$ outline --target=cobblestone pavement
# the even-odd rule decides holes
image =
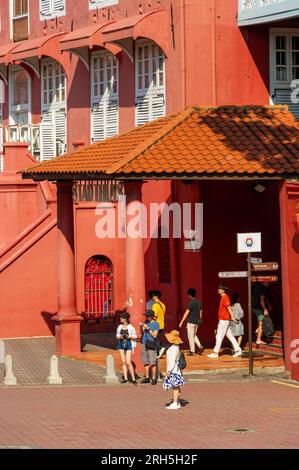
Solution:
[[[46,379],[49,375],[50,361],[51,356],[55,351],[55,340],[52,336],[47,338],[17,339],[5,340],[5,354],[10,354],[13,359],[13,371],[18,381],[18,385],[33,386],[46,384]],[[94,385],[103,383],[103,378],[105,373],[105,369],[95,364],[75,361],[64,357],[59,357],[59,372],[63,380],[63,385]],[[4,367],[0,367],[0,386],[3,386],[3,381]]]
[[[299,384],[279,380],[259,379],[246,381],[195,383],[186,385],[183,390],[184,406],[178,411],[166,410],[164,407],[172,394],[163,391],[161,386],[143,385],[134,385],[87,387],[21,387],[0,389],[0,446],[8,448],[9,446],[56,449],[95,448],[101,449],[130,448],[158,449],[163,448],[207,448],[264,448],[275,449],[299,447]],[[154,430],[149,436],[149,428]]]

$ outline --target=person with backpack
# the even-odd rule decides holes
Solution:
[[[166,307],[165,305],[161,300],[162,293],[159,291],[151,291],[153,303],[150,309],[155,312],[156,321],[158,322],[159,326],[159,330],[157,338],[157,350],[159,358],[162,357],[163,353],[164,353],[165,349],[162,344],[161,340],[164,334],[165,322]]]
[[[177,330],[174,330],[169,333],[166,333],[165,336],[169,344],[166,357],[167,362],[166,367],[166,377],[163,386],[164,390],[173,390],[173,402],[166,406],[166,409],[171,409],[176,410],[181,408],[180,400],[181,396],[181,388],[185,383],[184,376],[183,378],[182,370],[186,365],[186,363],[183,355],[180,351],[180,346],[183,342],[181,339]]]

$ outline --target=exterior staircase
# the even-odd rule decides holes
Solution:
[[[278,357],[284,357],[283,335],[284,334],[280,331],[275,331],[274,335],[269,337],[267,340],[267,344],[265,346],[264,344],[258,345],[254,342],[253,343],[253,349],[254,351],[258,351],[264,353],[268,355],[272,355]],[[248,344],[247,342],[245,350],[246,349],[248,349]]]

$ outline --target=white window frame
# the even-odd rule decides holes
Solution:
[[[119,4],[119,0],[89,0],[89,7],[90,11],[91,9],[102,8]]]
[[[30,1],[32,0],[28,0],[28,13],[23,15],[14,16],[14,0],[9,0],[9,5],[10,23],[10,39],[13,40],[13,20],[20,18],[28,18],[28,35],[30,35],[30,23],[29,19],[30,13]]]
[[[119,63],[117,59],[112,53],[104,51],[98,51],[100,52],[95,52],[91,54],[91,68],[90,66],[91,74],[91,92],[92,104],[96,104],[104,100],[108,100],[112,98],[118,98],[119,92]],[[116,62],[116,76],[117,88],[116,92],[109,92],[108,87],[108,82],[106,74],[107,74],[107,69],[104,69],[105,76],[104,79],[104,84],[105,90],[103,95],[99,94],[95,96],[94,91],[94,59],[97,58],[99,62],[101,57],[105,58],[112,57]],[[112,81],[112,90],[113,88],[115,78]],[[113,76],[114,74],[114,66],[113,68]],[[100,80],[98,80],[98,84],[100,84]]]
[[[62,65],[58,62],[52,59],[42,59],[41,64],[41,108],[43,112],[50,109],[67,107],[67,77]],[[52,92],[55,99],[52,99],[52,102],[44,102],[44,65],[48,68],[51,64],[54,68],[57,63],[64,74],[64,83],[65,85],[64,90],[64,94],[65,100],[56,100],[56,86],[55,81],[56,76],[54,73],[52,76]],[[59,93],[61,97],[62,94],[63,87],[61,81],[59,88]],[[47,89],[47,94],[49,91]]]
[[[276,28],[274,29],[270,29],[269,35],[270,51],[270,86],[271,104],[273,104],[273,98],[276,88],[285,89],[290,89],[290,85],[292,81],[292,36],[299,36],[299,29],[281,28]],[[287,44],[287,80],[283,81],[277,81],[276,76],[276,36],[280,36],[286,36]]]
[[[9,98],[9,125],[16,125],[13,121],[12,114],[20,112],[28,112],[28,124],[31,124],[32,120],[32,80],[28,72],[21,67],[13,65],[14,66],[9,66],[9,94],[8,92]],[[13,105],[13,74],[20,71],[25,72],[28,77],[28,105]]]
[[[104,121],[104,127],[103,131],[104,139],[108,137],[107,132],[107,111],[108,105],[114,101],[118,102],[117,103],[117,108],[119,105],[119,62],[117,58],[111,53],[107,51],[99,51],[91,54],[90,61],[90,71],[91,101],[91,133],[90,138],[91,142],[94,142],[93,129],[93,111],[94,107],[103,105]],[[107,74],[107,67],[104,67],[104,93],[100,95],[100,80],[98,76],[98,89],[99,93],[95,96],[94,90],[95,86],[94,75],[95,71],[94,64],[94,59],[96,58],[100,61],[101,57],[105,59],[112,57],[116,62],[116,92],[113,91],[113,87],[115,78],[113,78],[111,86],[111,90],[109,93]],[[119,121],[117,123],[117,134],[119,129]],[[114,77],[114,68],[112,65],[112,73]],[[116,119],[119,119],[119,114]]]
[[[157,92],[165,91],[165,55],[161,47],[152,41],[140,40],[136,42],[135,53],[135,80],[136,96],[143,96],[149,93],[159,91]],[[138,62],[139,64],[138,52],[140,47],[146,47],[147,45],[151,51],[152,45],[156,47],[157,51],[161,50],[163,54],[164,61],[163,62],[163,85],[157,84],[159,85],[154,85],[153,83],[152,56],[152,52],[150,51],[149,59],[149,75],[150,83],[148,87],[139,88],[139,79]],[[160,72],[156,71],[157,76],[156,79],[158,79],[158,73]],[[160,55],[157,55],[157,59],[159,60]]]
[[[164,99],[165,115],[166,113],[166,66],[165,55],[163,51],[159,45],[152,41],[143,39],[136,41],[135,46],[135,125],[138,126],[137,105],[138,99],[143,98],[148,98],[150,102],[150,107],[151,108],[151,103],[152,98],[158,95],[163,95]],[[138,55],[140,47],[143,47],[148,46],[150,51],[149,58],[149,87],[139,88],[139,57]],[[158,83],[154,86],[153,78],[154,76],[153,71],[152,46],[156,46],[157,50],[156,60],[160,61],[159,60],[160,56],[158,52],[161,50],[163,57],[163,86]],[[159,69],[156,69],[156,80],[159,81]],[[153,111],[150,109],[150,113]],[[150,117],[150,121],[153,119]]]
[[[40,16],[40,20],[43,21],[46,19],[52,19],[56,17],[66,16],[66,0],[64,0],[64,8],[56,12],[55,13],[54,4],[54,0],[49,0],[51,5],[50,8],[50,13],[47,15],[42,13],[42,0],[39,0],[39,6]]]

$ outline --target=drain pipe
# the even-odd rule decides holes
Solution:
[[[181,73],[182,89],[181,94],[182,92],[182,108],[183,110],[186,106],[186,15],[185,0],[180,0],[180,8],[181,30]]]
[[[212,30],[211,32],[212,36],[211,41],[212,39],[212,65],[211,63],[212,69],[212,102],[213,106],[217,106],[217,93],[216,72],[216,0],[210,0],[212,1],[211,8],[211,16],[212,16],[211,20]]]

